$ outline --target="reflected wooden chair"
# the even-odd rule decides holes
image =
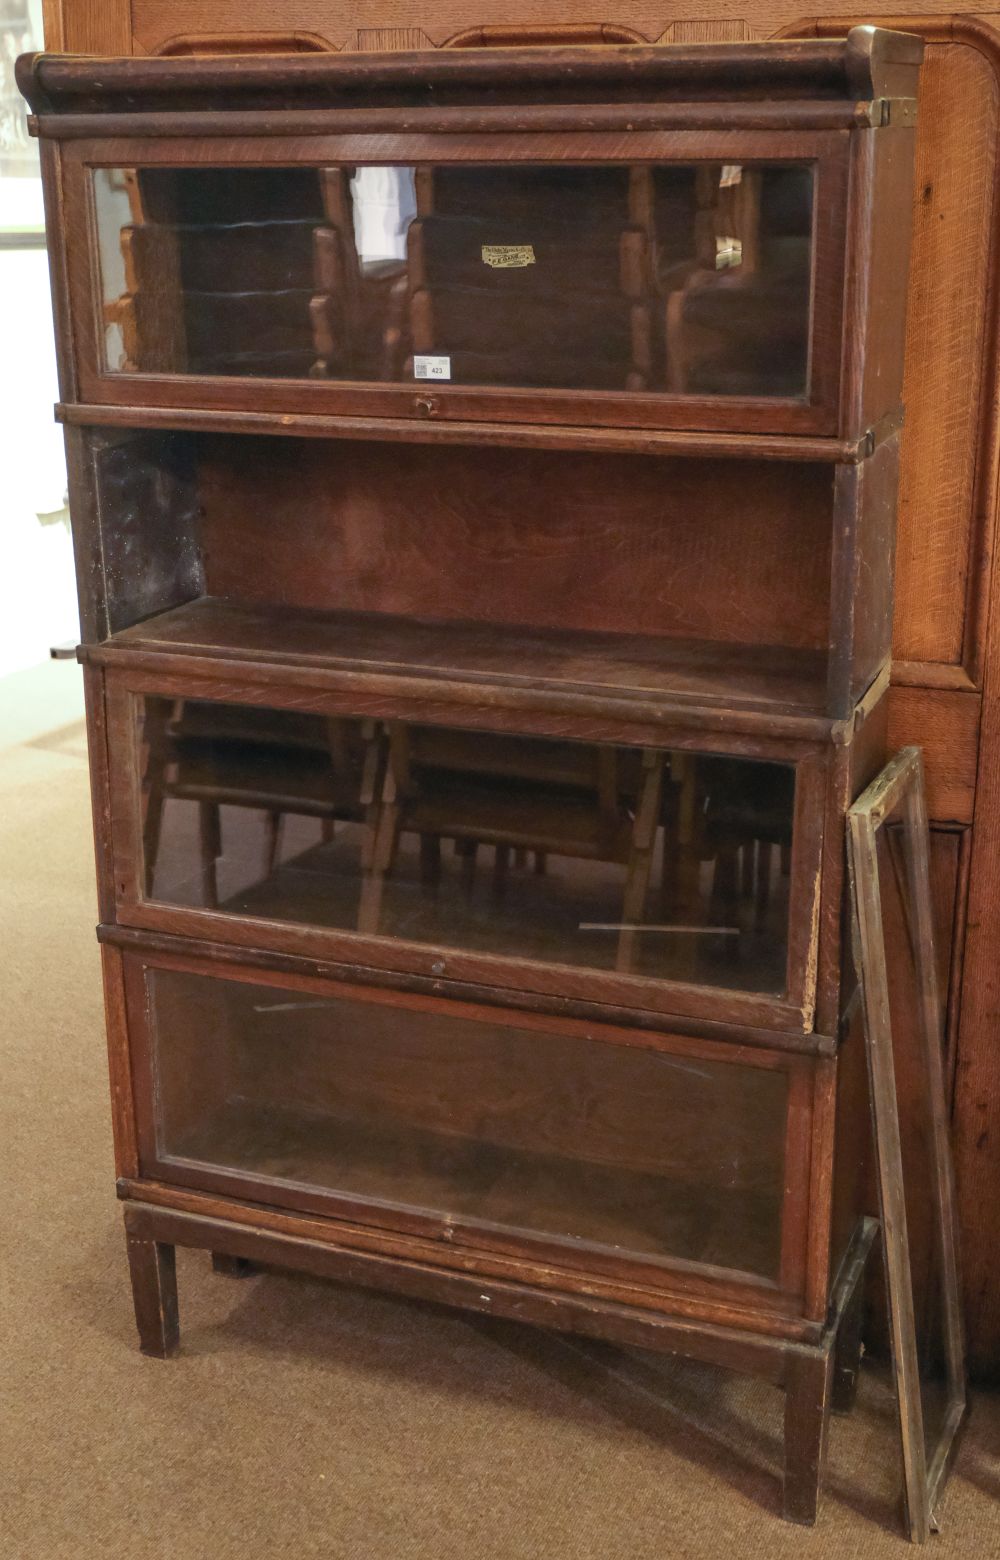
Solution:
[[[358,253],[350,168],[324,168],[319,173],[325,220],[314,232],[313,249],[316,292],[309,303],[316,357],[309,374],[315,378],[356,378],[381,381],[398,379],[406,349],[407,263],[404,259],[388,258],[361,262]]]
[[[676,394],[802,394],[805,385],[796,382],[800,370],[804,381],[809,308],[811,208],[801,170],[775,170],[773,178],[754,168],[704,165],[694,175],[690,258],[679,259],[661,244],[658,250],[658,285],[664,297],[665,383]]]
[[[140,170],[105,170],[100,199],[120,201],[122,216],[120,239],[124,278],[124,292],[104,302],[104,326],[120,332],[119,360],[111,365],[124,371],[296,376],[308,374],[312,360],[309,303],[315,284],[311,247],[325,211],[313,170],[286,170],[242,169],[236,179],[224,170],[205,168],[182,181],[174,168],[147,168]]]
[[[378,786],[383,749],[376,723],[194,701],[148,699],[142,733],[143,850],[146,894],[153,894],[165,806],[172,799],[196,804],[199,823],[199,859],[203,903],[212,909],[218,905],[217,862],[222,853],[221,807],[253,810],[263,814],[261,880],[271,877],[280,860],[282,821],[287,814],[318,819],[323,840],[332,841],[337,821],[364,823],[362,869],[368,868],[374,849]]]
[[[665,826],[661,890],[665,915],[678,911],[695,920],[706,918],[706,925],[738,926],[743,908],[752,904],[754,930],[765,930],[770,905],[774,850],[780,851],[780,869],[786,877],[790,871],[795,779],[790,767],[746,760],[674,753],[671,757],[671,775],[677,786],[673,794],[673,821]],[[712,880],[706,903],[700,872],[704,862],[712,864]]]
[[[651,214],[650,175],[645,167],[627,170],[588,170],[584,199],[587,227],[579,226],[580,192],[573,184],[573,170],[559,170],[559,178],[541,190],[516,171],[493,169],[485,180],[479,172],[456,168],[418,170],[416,184],[417,216],[408,229],[409,357],[400,356],[401,377],[413,375],[412,355],[445,355],[451,359],[451,377],[459,382],[643,390],[651,381],[653,294],[649,230]]]
[[[393,872],[401,834],[409,832],[420,837],[421,875],[426,891],[435,892],[441,876],[441,841],[451,840],[461,860],[464,885],[471,892],[479,846],[494,847],[494,891],[502,894],[512,854],[518,866],[533,852],[536,872],[543,871],[549,854],[619,864],[626,867],[618,942],[617,968],[632,967],[636,929],[642,922],[659,819],[664,755],[655,750],[623,751],[607,746],[452,731],[392,723],[388,729],[388,753],[372,865],[363,887],[360,930],[378,933],[385,879]]]

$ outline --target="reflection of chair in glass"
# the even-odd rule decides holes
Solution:
[[[645,168],[480,168],[423,169],[416,182],[417,217],[408,230],[409,343],[412,354],[449,356],[451,380],[467,383],[641,390],[648,384],[651,368],[650,174]]]
[[[374,723],[212,703],[149,699],[143,726],[143,843],[147,893],[154,893],[164,809],[169,800],[191,801],[198,807],[200,868],[203,902],[210,907],[218,904],[217,862],[222,853],[221,807],[251,809],[265,814],[261,879],[266,882],[279,863],[282,820],[286,814],[319,819],[326,842],[333,838],[336,821],[365,822],[362,866],[367,867],[373,845],[380,749]]]
[[[319,172],[326,221],[314,234],[314,261],[317,292],[309,304],[317,357],[311,371],[312,377],[347,377],[378,380],[398,378],[406,326],[407,293],[406,230],[414,211],[414,174],[409,167],[363,167],[355,170],[327,168]]]
[[[495,848],[494,891],[502,893],[511,851],[518,862],[534,851],[536,872],[544,872],[546,857],[553,855],[625,866],[618,945],[618,968],[631,967],[636,927],[642,923],[659,816],[664,754],[654,751],[623,751],[604,746],[432,729],[393,723],[389,728],[388,758],[372,866],[363,890],[360,926],[364,931],[378,932],[384,881],[393,871],[401,833],[420,835],[422,880],[428,893],[436,890],[441,874],[441,841],[453,840],[467,890],[471,890],[477,850],[481,844]]]
[[[307,373],[312,359],[309,301],[313,290],[313,232],[324,216],[316,170],[304,168],[148,168],[124,174],[129,220],[120,226],[125,289],[105,304],[105,323],[121,331],[122,368],[143,371],[290,376]],[[112,184],[100,189],[101,201],[122,200]],[[105,271],[105,285],[112,281],[111,268]]]
[[[310,372],[313,377],[344,376],[349,370],[356,352],[361,283],[355,241],[348,169],[326,168],[318,172],[325,221],[316,227],[313,236],[313,256],[316,291],[309,304],[316,358]]]
[[[698,168],[686,192],[678,183],[678,175],[656,172],[658,283],[665,300],[666,388],[679,394],[803,395],[806,388],[812,206],[810,173],[804,169],[705,165]],[[686,204],[687,231],[694,236],[686,256],[677,252],[676,227],[666,220],[679,200]]]
[[[121,278],[122,291],[116,296],[107,296],[112,278],[105,273],[104,320],[109,368],[126,372],[183,372],[188,367],[181,296],[180,256],[176,232],[169,223],[155,221],[146,208],[139,174],[134,170],[101,169],[102,181],[98,188],[101,203],[114,203],[128,219],[120,228]],[[111,346],[117,332],[117,346]]]
[[[755,931],[766,930],[773,876],[773,851],[779,849],[781,870],[786,876],[790,868],[794,799],[794,772],[790,767],[747,760],[673,754],[670,773],[677,783],[672,795],[674,824],[665,831],[663,885],[665,908],[678,908],[697,917],[707,912],[708,925],[739,926],[742,909],[752,904]],[[702,862],[712,863],[712,880],[706,907],[700,880]]]

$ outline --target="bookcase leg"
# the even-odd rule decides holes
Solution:
[[[785,1384],[786,1395],[784,1429],[784,1516],[788,1520],[811,1526],[816,1519],[825,1448],[832,1363],[832,1349],[794,1356],[789,1361]]]
[[[135,1315],[141,1350],[144,1354],[165,1359],[175,1353],[179,1345],[179,1328],[174,1246],[127,1235],[127,1242]]]
[[[842,1414],[850,1412],[855,1403],[862,1356],[862,1327],[864,1307],[864,1284],[859,1280],[856,1284],[840,1320],[834,1351],[831,1402],[832,1411]]]
[[[212,1252],[212,1268],[215,1273],[227,1277],[239,1279],[249,1277],[259,1271],[257,1265],[246,1259],[232,1256],[219,1252]]]

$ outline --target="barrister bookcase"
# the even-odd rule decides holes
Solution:
[[[506,47],[418,53],[93,60],[40,54],[18,64],[43,156],[80,596],[117,1164],[141,1348],[162,1357],[178,1346],[174,1247],[205,1247],[224,1271],[267,1262],[707,1361],[763,1376],[786,1390],[785,1514],[814,1519],[828,1406],[848,1406],[859,1357],[860,1277],[875,1228],[862,1214],[868,1119],[859,1014],[843,923],[845,810],[884,759],[904,320],[919,40],[861,26],[841,40],[707,46]]]

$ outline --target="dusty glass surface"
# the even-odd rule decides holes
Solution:
[[[920,974],[917,962],[918,932],[908,860],[909,851],[904,800],[891,811],[876,835],[877,864],[887,961],[891,1041],[900,1123],[900,1180],[904,1201],[925,1449],[928,1460],[944,1432],[953,1396],[948,1376],[938,1209],[940,1194],[934,1158],[933,1103],[929,1074],[915,1039],[920,1033]],[[936,941],[939,991],[946,991],[949,949],[947,905],[934,906],[942,921]],[[943,1011],[938,1033],[945,1068]],[[934,957],[935,949],[923,950],[920,957]]]
[[[948,1130],[948,1056],[942,992],[947,986],[947,936],[953,905],[932,878],[929,828],[920,748],[903,747],[852,806],[849,817],[856,956],[864,1005],[888,1310],[904,1472],[905,1510],[910,1539],[923,1543],[937,1524],[937,1511],[967,1400],[954,1174]]]
[[[457,1231],[485,1225],[655,1260],[677,1258],[777,1278],[780,1260],[788,1081],[784,1071],[516,1027],[485,1018],[317,994],[154,968],[146,973],[153,1035],[158,1155],[365,1201],[364,1220],[393,1227],[392,1209],[412,1209],[454,1221]]]
[[[155,901],[547,962],[778,994],[785,991],[795,774],[793,766],[719,756],[316,716],[241,706],[150,697],[138,702],[137,761],[141,773],[145,893]]]
[[[785,164],[511,165],[96,169],[93,176],[101,271],[105,366],[113,372],[314,378],[323,380],[762,397],[802,397],[807,390],[812,254],[813,171],[810,166]]]

